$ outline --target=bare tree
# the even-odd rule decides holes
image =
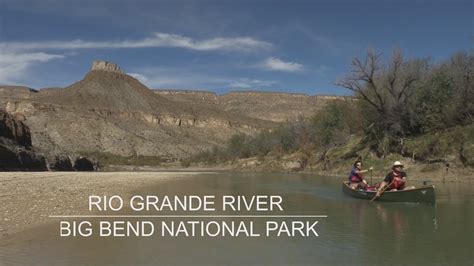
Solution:
[[[381,54],[378,54],[372,50],[368,51],[365,59],[354,58],[351,65],[352,67],[351,72],[343,79],[336,84],[355,92],[355,95],[365,101],[379,113],[383,119],[380,120],[383,131],[390,131],[396,135],[403,135],[402,124],[402,117],[415,84],[420,78],[421,70],[423,65],[421,61],[404,61],[401,51],[397,49],[393,52],[392,56],[387,64],[381,63]]]
[[[376,74],[380,69],[379,62],[379,58],[382,54],[376,54],[373,50],[369,50],[366,58],[363,63],[358,57],[353,58],[351,65],[352,69],[349,75],[345,77],[342,81],[338,82],[337,85],[346,88],[355,92],[356,96],[360,96],[366,101],[380,112],[385,113],[386,109],[384,100],[377,84],[375,84]]]

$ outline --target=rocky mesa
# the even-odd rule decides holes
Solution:
[[[96,152],[110,153],[124,156],[139,155],[160,156],[170,161],[203,150],[208,149],[214,145],[222,145],[231,136],[236,133],[253,134],[261,130],[269,130],[278,125],[273,122],[223,111],[209,106],[200,106],[172,100],[155,93],[137,80],[126,74],[115,64],[97,60],[83,79],[65,88],[42,89],[38,91],[25,88],[16,88],[2,87],[1,92],[0,106],[13,115],[19,117],[30,128],[33,146],[42,152],[51,156],[55,154],[76,154]]]
[[[66,154],[74,156],[93,153],[103,153],[121,156],[156,156],[168,161],[173,161],[210,148],[224,145],[231,136],[238,133],[255,134],[263,130],[271,130],[281,125],[282,122],[293,121],[301,117],[308,118],[330,101],[341,97],[325,96],[310,96],[302,94],[255,92],[233,92],[223,95],[218,95],[212,92],[168,90],[151,90],[139,81],[128,75],[116,64],[104,61],[94,61],[91,70],[80,80],[64,88],[47,88],[36,90],[25,87],[11,86],[0,86],[0,107],[16,117],[30,128],[32,146],[52,159],[58,154]]]

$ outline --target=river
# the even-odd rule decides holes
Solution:
[[[318,218],[271,218],[276,221],[317,220],[317,236],[222,237],[121,237],[91,237],[61,238],[58,234],[58,223],[51,223],[19,236],[18,240],[6,245],[0,245],[0,264],[69,265],[136,265],[140,264],[159,265],[372,265],[406,264],[411,265],[474,265],[474,187],[469,183],[435,183],[437,201],[435,205],[423,204],[370,202],[349,197],[341,192],[341,178],[315,176],[310,174],[250,173],[213,173],[170,180],[159,185],[145,188],[134,194],[151,195],[280,195],[283,199],[283,211],[275,210],[268,215],[318,215]],[[266,218],[235,218],[223,217],[212,220],[238,221],[252,219],[258,229],[263,227]],[[236,213],[248,215],[262,215],[255,211]],[[214,212],[216,215],[229,213]],[[155,220],[170,218],[150,218]],[[211,218],[200,218],[205,221]]]

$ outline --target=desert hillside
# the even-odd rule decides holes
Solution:
[[[33,146],[49,155],[60,153],[74,154],[99,152],[127,156],[136,155],[159,156],[166,160],[174,160],[185,155],[217,145],[221,145],[232,135],[236,133],[253,134],[261,130],[268,130],[278,125],[273,122],[252,118],[204,106],[193,106],[185,103],[174,101],[158,95],[134,78],[123,73],[117,65],[100,61],[94,63],[90,72],[81,80],[65,88],[51,88],[36,90],[24,87],[0,86],[0,106],[28,125],[31,130]]]
[[[301,117],[306,118],[310,117],[320,110],[330,102],[337,99],[345,99],[352,100],[356,99],[352,97],[336,96],[328,96],[322,95],[310,96],[305,94],[252,91],[232,91],[226,94],[218,95],[215,92],[190,90],[155,90],[156,94],[163,96],[170,100],[196,105],[213,107],[233,114],[244,114],[249,117],[267,120],[277,122],[289,122],[294,121]]]
[[[151,90],[136,79],[126,74],[115,64],[103,61],[96,61],[84,78],[65,88],[46,88],[37,90],[26,87],[12,86],[0,86],[0,108],[4,109],[26,124],[30,128],[33,146],[39,151],[51,156],[62,153],[79,155],[101,153],[127,157],[140,155],[159,157],[166,161],[173,161],[210,148],[224,145],[231,136],[240,133],[252,135],[279,127],[282,122],[293,121],[301,117],[307,118],[319,110],[328,102],[339,97],[323,96],[309,96],[301,94],[253,92],[232,92],[220,96],[210,92],[166,90]]]

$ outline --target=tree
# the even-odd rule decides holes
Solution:
[[[355,96],[363,100],[366,104],[361,104],[364,109],[364,113],[368,114],[366,118],[367,123],[366,128],[369,132],[372,139],[377,141],[376,147],[383,147],[379,151],[382,156],[389,152],[392,147],[396,148],[406,135],[412,125],[410,114],[413,113],[409,104],[409,101],[415,91],[416,86],[421,82],[429,65],[427,60],[411,60],[405,61],[400,50],[395,50],[387,63],[381,62],[381,54],[377,54],[373,50],[369,50],[364,61],[356,57],[352,60],[352,68],[349,75],[336,84],[354,92]]]
[[[473,123],[474,109],[474,95],[473,78],[474,58],[473,54],[457,53],[450,60],[434,65],[427,76],[426,80],[417,90],[416,96],[412,103],[416,113],[416,118],[420,131],[415,133],[425,133],[442,130],[457,125],[465,125]]]
[[[358,112],[354,107],[352,102],[347,100],[338,100],[331,102],[327,105],[311,119],[311,125],[314,129],[317,137],[316,142],[320,148],[327,149],[334,145],[344,143],[351,134],[358,130],[357,126],[358,122]]]

